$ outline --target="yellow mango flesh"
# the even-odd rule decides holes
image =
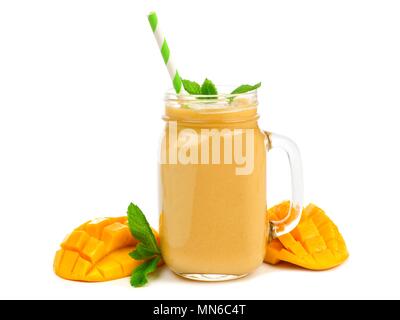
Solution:
[[[285,261],[307,269],[316,270],[326,270],[337,266],[344,262],[349,256],[344,240],[337,227],[328,217],[323,210],[310,203],[303,211],[301,220],[297,227],[289,233],[272,240],[267,247],[264,261],[271,264],[276,264],[281,261]],[[288,200],[268,210],[267,214],[269,219],[276,220],[281,220],[287,215],[290,205]]]
[[[132,272],[141,262],[133,259],[128,254],[133,251],[137,242],[131,234],[128,226],[126,217],[120,217],[118,218],[101,218],[89,221],[79,227],[66,237],[56,255],[54,261],[54,270],[57,275],[65,279],[78,281],[95,282],[106,281],[129,276]],[[157,233],[153,230],[157,239]]]

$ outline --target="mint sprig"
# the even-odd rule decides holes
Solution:
[[[133,271],[130,282],[133,287],[141,287],[147,284],[148,280],[147,278],[150,273],[154,272],[157,268],[159,262],[160,262],[161,258],[160,256],[156,256],[146,261],[140,265]]]
[[[252,91],[257,89],[261,86],[261,82],[258,83],[254,85],[244,84],[238,87],[231,92],[231,94],[240,94]]]
[[[192,95],[217,95],[218,93],[217,89],[214,83],[210,80],[206,78],[202,84],[202,85],[194,81],[186,80],[182,80],[183,85],[186,92]]]
[[[134,260],[143,260],[144,262],[134,269],[131,276],[131,285],[135,287],[140,287],[145,285],[148,281],[147,276],[156,270],[158,264],[161,260],[161,251],[150,226],[145,216],[139,207],[132,203],[128,207],[127,213],[128,219],[128,225],[132,234],[139,242],[134,251],[129,254]]]
[[[158,254],[153,251],[148,249],[143,243],[138,243],[134,251],[128,254],[134,259],[137,260],[145,260],[154,257],[155,254]]]
[[[201,85],[194,81],[186,80],[183,79],[182,81],[185,91],[190,94],[194,95],[198,95],[202,94],[201,91]]]
[[[218,93],[217,89],[213,82],[210,80],[206,78],[203,83],[201,87],[201,93],[204,95],[217,95]]]
[[[182,80],[183,86],[186,92],[192,95],[210,95],[214,96],[218,95],[218,91],[214,83],[210,80],[207,77],[201,85],[197,82],[184,79]],[[240,94],[256,90],[261,86],[261,82],[254,85],[243,84],[233,90],[230,94],[234,95],[236,94]]]

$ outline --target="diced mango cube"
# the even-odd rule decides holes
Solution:
[[[62,247],[66,249],[78,251],[82,250],[86,243],[89,239],[89,235],[85,232],[81,230],[74,230],[64,241],[61,245]]]
[[[64,254],[64,249],[61,249],[57,251],[55,256],[54,263],[54,269],[57,270],[60,268],[60,264],[63,256]]]
[[[323,250],[325,251],[316,252],[312,254],[318,264],[323,267],[330,268],[333,266],[336,266],[338,263],[335,257],[330,250]]]
[[[106,279],[98,269],[97,267],[93,267],[95,268],[93,269],[86,275],[82,281],[93,282],[98,282],[110,280],[112,279]],[[75,280],[79,280],[77,279],[72,279]]]
[[[336,226],[332,224],[328,223],[324,223],[326,224],[321,225],[319,229],[319,230],[321,234],[325,240],[326,241],[332,240],[337,238],[338,231]]]
[[[308,239],[311,238],[315,237],[319,235],[319,231],[313,222],[309,220],[306,220],[299,224],[292,232],[295,236],[296,240],[303,242]]]
[[[319,235],[312,238],[309,238],[304,241],[304,246],[309,253],[314,253],[323,251],[327,249],[324,239],[320,236]]]
[[[84,259],[81,257],[79,257],[76,263],[71,275],[73,278],[78,280],[84,278],[91,268],[92,264],[88,261]]]
[[[62,277],[66,277],[67,275],[71,274],[79,257],[79,253],[72,251],[66,250],[63,255],[61,261],[59,265],[59,273]]]
[[[297,256],[301,258],[308,255],[307,251],[303,248],[303,247],[301,243],[295,240],[293,236],[289,233],[288,234],[282,235],[279,239],[280,241],[286,249],[290,251]]]
[[[93,237],[90,237],[88,241],[82,251],[82,254],[90,261],[94,263],[98,261],[102,258],[103,258],[106,252],[104,242],[101,241]]]
[[[119,222],[116,222],[112,224],[105,227],[102,234],[102,239],[106,244],[106,252],[108,253],[120,248],[128,246],[133,246],[136,242],[134,238],[133,238],[127,225],[123,224]]]
[[[98,269],[103,276],[103,277],[108,279],[110,280],[120,278],[120,275],[125,273],[121,265],[116,261],[107,257],[107,258],[103,259],[97,266]]]
[[[100,238],[103,230],[106,226],[114,222],[112,221],[114,220],[107,218],[98,218],[88,222],[85,226],[85,231],[91,236],[96,238]]]
[[[266,249],[265,261],[271,264],[276,264],[281,260],[277,257],[279,256],[279,252],[283,249],[283,245],[281,243],[278,239],[273,239],[269,244],[267,250]]]

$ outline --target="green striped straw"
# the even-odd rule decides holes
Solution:
[[[165,64],[167,68],[173,84],[174,90],[175,88],[176,93],[180,93],[182,88],[182,81],[176,68],[175,67],[173,62],[170,56],[170,50],[168,46],[167,42],[160,28],[158,21],[157,15],[155,12],[151,12],[148,16],[148,19],[150,24],[156,40],[161,52]]]

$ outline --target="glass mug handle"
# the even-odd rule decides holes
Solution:
[[[271,232],[270,234],[272,238],[275,238],[288,233],[296,227],[300,220],[302,212],[303,194],[303,185],[302,164],[299,150],[296,144],[290,139],[284,136],[264,131],[267,138],[266,146],[267,152],[274,148],[281,149],[287,154],[291,175],[291,195],[290,208],[286,217],[280,220],[271,220],[269,221]]]

